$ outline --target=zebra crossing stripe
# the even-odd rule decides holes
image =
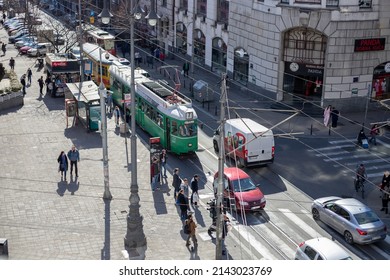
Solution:
[[[335,161],[345,160],[354,159],[365,158],[369,158],[373,156],[377,157],[383,156],[380,154],[376,153],[373,153],[369,154],[362,154],[348,156],[342,157],[329,158],[323,160],[326,162]],[[384,158],[383,160],[382,158],[381,161],[385,162]]]
[[[302,220],[295,214],[292,211],[288,209],[277,209],[291,221],[295,224],[302,229],[313,238],[315,238],[320,237],[319,233],[315,231],[312,227],[307,224]]]
[[[349,139],[345,139],[337,140],[329,141],[330,144],[334,144],[349,143],[357,143],[357,139],[355,138],[351,138]]]
[[[325,147],[308,150],[311,152],[322,151],[332,150],[335,149],[350,148],[355,147],[355,145],[341,145],[337,146]]]
[[[327,153],[316,154],[317,157],[327,157],[336,155],[345,154],[349,154],[349,152],[347,151],[339,151],[335,152]]]

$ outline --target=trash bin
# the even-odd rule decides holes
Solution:
[[[214,96],[213,91],[209,90],[208,87],[208,83],[202,80],[199,80],[194,83],[193,88],[194,98],[196,101],[203,102],[209,102],[214,100]]]
[[[8,243],[7,239],[3,238],[0,238],[0,259],[8,259]]]

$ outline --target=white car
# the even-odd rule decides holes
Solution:
[[[30,56],[37,56],[46,55],[46,53],[51,52],[52,47],[51,43],[39,43],[36,48],[32,48],[27,51],[27,55]]]
[[[74,59],[78,59],[79,61],[80,57],[80,48],[78,47],[73,47],[70,52]]]
[[[295,256],[295,260],[353,260],[346,251],[330,239],[322,237],[318,237],[320,238],[316,238],[308,240],[299,244]]]

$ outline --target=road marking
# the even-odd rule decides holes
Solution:
[[[326,159],[323,160],[326,162],[335,161],[346,160],[353,159],[364,158],[364,157],[368,158],[374,156],[378,157],[382,155],[381,154],[373,153],[369,154],[362,154],[354,155],[343,157],[338,157]],[[386,161],[385,159],[381,159],[381,161]]]
[[[378,249],[377,245],[372,244],[371,247],[373,249],[378,253],[384,257],[384,258],[388,260],[389,258],[390,260],[390,255],[385,252],[379,248]]]
[[[323,151],[336,149],[349,148],[355,147],[355,145],[339,145],[341,146],[336,146],[326,147],[318,148],[309,150],[310,152]]]
[[[352,139],[347,139],[337,140],[329,141],[330,144],[334,144],[347,143],[357,143],[357,139],[355,138],[350,138]]]
[[[290,210],[288,209],[277,209],[291,221],[302,229],[312,237],[315,238],[320,236],[318,232],[317,232],[310,226],[295,214]]]
[[[327,157],[335,155],[345,154],[349,154],[351,152],[345,151],[339,151],[335,152],[327,153],[316,154],[317,157]]]

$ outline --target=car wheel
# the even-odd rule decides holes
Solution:
[[[219,153],[219,149],[217,141],[213,141],[213,145],[215,153]]]
[[[312,211],[312,215],[314,220],[320,220],[320,216],[319,211],[315,208],[313,208]]]
[[[345,231],[344,236],[345,241],[349,244],[353,244],[354,243],[352,234],[348,231]]]

